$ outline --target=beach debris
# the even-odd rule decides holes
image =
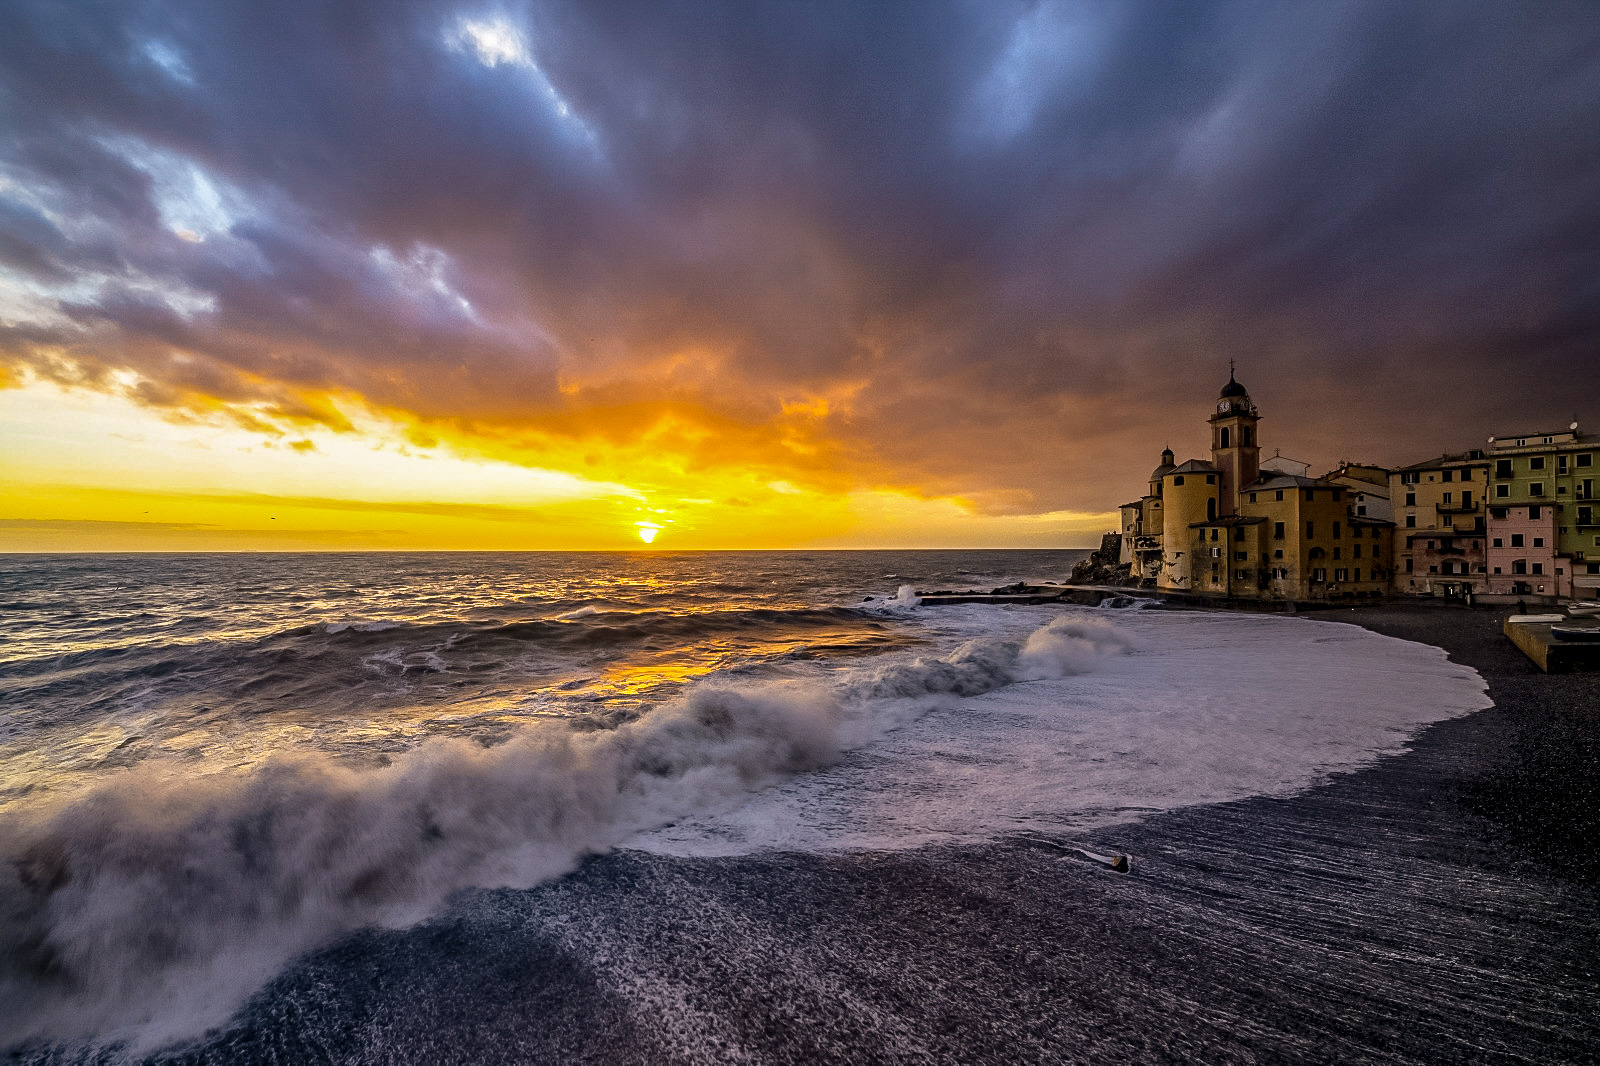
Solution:
[[[1127,874],[1131,872],[1131,858],[1125,853],[1117,852],[1107,855],[1075,844],[1057,841],[1042,837],[1024,835],[1018,838],[1024,842],[1040,846],[1070,857],[1080,858],[1105,867],[1120,874]]]

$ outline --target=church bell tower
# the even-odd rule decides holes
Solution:
[[[1259,479],[1259,446],[1256,427],[1260,417],[1244,386],[1235,380],[1230,361],[1230,380],[1221,390],[1214,415],[1208,420],[1212,428],[1212,462],[1220,471],[1219,512],[1225,515],[1236,513],[1240,490]]]

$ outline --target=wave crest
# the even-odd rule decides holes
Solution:
[[[823,766],[948,697],[976,695],[1018,680],[1086,669],[1094,657],[1128,649],[1108,624],[1058,619],[1018,644],[995,640],[971,640],[949,655],[843,671],[830,680],[703,684],[641,718],[607,731],[579,733],[554,722],[530,726],[493,748],[455,739],[430,741],[379,769],[355,770],[319,756],[281,757],[242,777],[195,777],[180,767],[145,764],[100,790],[37,817],[12,819],[0,834],[0,1047],[25,1039],[116,1035],[148,1048],[214,1026],[290,958],[365,924],[406,925],[432,914],[451,893],[470,887],[528,886],[563,874],[586,855],[609,849],[638,831],[735,805],[749,792]]]

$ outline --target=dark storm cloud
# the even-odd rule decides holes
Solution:
[[[1269,418],[1267,444],[1321,463],[1345,456],[1400,463],[1516,425],[1600,414],[1600,10],[1587,3],[852,4],[124,4],[8,4],[1,41],[0,260],[30,295],[5,344],[13,360],[139,369],[153,402],[259,393],[290,408],[294,390],[338,390],[491,434],[529,425],[581,437],[587,411],[667,402],[714,425],[797,430],[782,405],[824,399],[802,434],[854,481],[966,494],[993,509],[1104,508],[1131,496],[1162,443],[1197,452],[1205,406],[1233,356]]]

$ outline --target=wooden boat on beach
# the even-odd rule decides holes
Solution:
[[[1551,626],[1551,634],[1561,641],[1600,643],[1600,626],[1592,627],[1581,627],[1555,624]]]
[[[1568,616],[1575,618],[1586,617],[1600,617],[1600,601],[1573,601],[1566,606]]]

